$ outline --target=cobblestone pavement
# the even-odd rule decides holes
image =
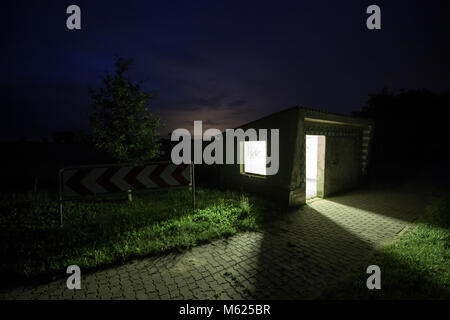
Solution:
[[[134,261],[130,263],[89,274],[82,274],[81,290],[67,290],[65,279],[33,287],[22,287],[6,292],[0,292],[0,299],[314,299],[328,285],[344,274],[373,249],[391,240],[424,211],[423,199],[399,190],[380,191],[362,190],[322,200],[317,200],[301,208],[282,215],[279,220],[261,232],[242,233],[227,239],[196,247],[183,253],[174,253]]]

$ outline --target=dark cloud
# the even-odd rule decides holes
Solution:
[[[82,31],[67,31],[65,24],[67,1],[38,2],[16,1],[7,7],[3,24],[6,31],[0,64],[4,76],[0,79],[2,91],[2,109],[7,111],[0,124],[7,135],[47,135],[58,128],[78,130],[87,128],[87,115],[90,106],[87,85],[98,86],[106,70],[111,70],[114,54],[135,58],[135,64],[129,75],[135,80],[148,80],[143,87],[149,91],[158,90],[159,96],[151,101],[151,108],[166,124],[165,133],[175,128],[189,126],[195,120],[205,120],[205,126],[215,126],[220,129],[233,127],[294,105],[301,105],[335,112],[348,113],[363,106],[369,95],[388,85],[391,89],[426,87],[437,92],[448,88],[449,60],[450,52],[448,39],[449,21],[440,1],[377,1],[382,10],[382,30],[371,32],[365,28],[366,9],[370,2],[352,0],[345,3],[321,0],[312,2],[288,1],[277,2],[225,1],[172,1],[168,2],[136,1],[117,2],[79,0],[77,4],[82,8]]]

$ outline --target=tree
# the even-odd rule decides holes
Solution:
[[[103,82],[104,86],[97,90],[90,88],[90,95],[93,102],[93,112],[90,116],[90,122],[93,130],[95,147],[100,151],[111,155],[116,161],[138,163],[152,159],[162,154],[160,149],[161,143],[157,131],[160,126],[160,118],[152,114],[148,108],[149,101],[155,94],[142,91],[140,83],[134,83],[124,75],[129,69],[134,60],[126,59],[115,56],[115,70],[113,74],[107,72]]]
[[[446,147],[448,145],[447,136],[448,127],[446,114],[450,101],[450,92],[437,93],[424,89],[402,90],[396,93],[385,88],[378,93],[370,95],[367,103],[361,111],[353,112],[353,115],[372,118],[375,122],[371,151],[370,164],[375,171],[371,173],[377,176],[383,175],[396,177],[400,175],[407,177],[436,166],[439,161],[448,162]]]

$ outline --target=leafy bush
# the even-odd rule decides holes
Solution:
[[[241,210],[242,216],[248,216],[250,213],[252,208],[252,204],[249,201],[248,197],[244,195],[241,195],[240,199],[239,206]]]

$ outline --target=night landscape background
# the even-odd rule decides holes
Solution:
[[[377,1],[382,10],[382,29],[370,31],[366,27],[368,1],[348,1],[344,3],[324,1],[288,1],[276,5],[272,2],[234,1],[163,2],[141,1],[112,2],[104,1],[78,1],[82,14],[82,29],[72,31],[65,28],[67,1],[50,1],[40,2],[16,1],[4,10],[2,64],[3,75],[1,86],[3,115],[1,119],[2,140],[15,140],[22,135],[32,139],[49,138],[54,131],[90,131],[87,118],[91,104],[86,87],[99,85],[105,71],[113,68],[114,54],[136,59],[131,75],[136,80],[146,80],[145,89],[159,92],[151,104],[151,111],[160,116],[166,125],[163,135],[176,128],[191,128],[194,120],[203,120],[205,124],[220,129],[231,128],[294,105],[299,105],[347,114],[361,108],[367,101],[368,95],[378,93],[384,86],[394,91],[425,88],[439,93],[448,89],[449,60],[448,21],[443,1]]]
[[[293,299],[313,298],[450,299],[450,280],[450,206],[448,138],[448,111],[450,107],[450,24],[447,1],[194,1],[15,1],[3,5],[0,92],[1,109],[0,126],[1,167],[0,240],[0,299],[22,296],[13,290],[20,285],[39,284],[64,278],[66,265],[75,264],[92,274],[107,267],[127,265],[134,259],[149,259],[157,266],[161,255],[179,254],[188,262],[174,271],[196,278],[204,266],[189,249],[209,250],[210,242],[227,239],[219,258],[256,250],[255,258],[253,281],[223,262],[211,264],[221,279],[216,279],[218,287],[171,291],[172,272],[167,261],[158,272],[167,288],[147,288],[144,299]],[[164,154],[151,160],[170,160],[172,130],[183,127],[192,132],[194,120],[203,120],[203,128],[230,129],[295,106],[363,118],[374,123],[367,174],[362,190],[305,204],[303,209],[292,211],[258,195],[220,189],[217,176],[203,166],[196,166],[197,207],[192,209],[190,191],[170,191],[118,199],[67,201],[63,225],[57,190],[59,168],[120,162],[109,154],[96,149],[89,117],[94,111],[89,89],[99,90],[107,72],[114,73],[115,57],[134,60],[127,75],[135,82],[143,81],[141,89],[153,95],[148,110],[164,124],[158,130]],[[386,291],[366,293],[365,273],[342,279],[340,289],[325,289],[324,282],[338,279],[337,273],[363,262],[366,255],[383,267],[388,285]],[[280,275],[311,276],[308,289],[274,290],[268,298],[269,281]],[[128,295],[121,289],[79,293],[87,298],[138,298],[139,287]],[[81,8],[81,30],[68,30],[66,8],[74,3]],[[368,30],[366,8],[374,3],[381,8],[381,30]],[[373,242],[394,238],[413,223],[418,225],[387,249],[372,248]],[[57,298],[80,298],[68,290],[57,293]],[[355,222],[355,230],[344,225],[356,216],[369,220]],[[238,250],[227,251],[229,237],[236,240]],[[277,265],[277,252],[286,252],[287,260]],[[286,278],[286,288],[294,280]],[[362,286],[351,287],[361,279]]]

